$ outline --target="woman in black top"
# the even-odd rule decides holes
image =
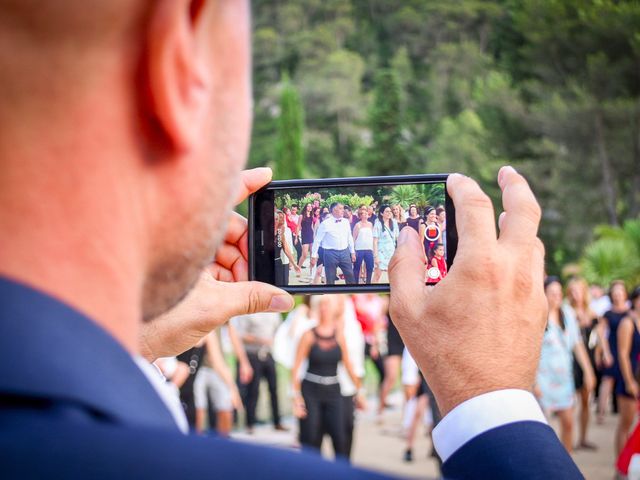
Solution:
[[[407,225],[415,229],[419,234],[421,231],[421,226],[424,222],[421,216],[419,216],[418,209],[416,205],[410,205],[409,209],[408,211],[409,215],[407,219]]]
[[[320,432],[325,431],[330,435],[336,456],[346,457],[345,424],[343,403],[337,373],[338,364],[341,360],[350,377],[357,389],[361,386],[360,378],[356,375],[349,360],[348,353],[342,331],[337,328],[338,321],[344,313],[344,297],[337,295],[323,295],[319,301],[319,320],[317,326],[303,335],[299,343],[293,368],[291,372],[294,397],[294,415],[300,420],[300,443],[305,447],[310,447],[319,450],[322,442],[322,436]],[[308,367],[302,381],[298,376],[304,359],[308,360]]]
[[[627,294],[624,282],[617,280],[611,283],[609,291],[609,296],[612,302],[611,309],[603,314],[599,320],[596,328],[602,351],[601,365],[602,377],[599,389],[598,402],[598,412],[599,422],[601,422],[605,412],[606,405],[613,392],[616,382],[622,380],[618,364],[617,339],[617,329],[621,320],[626,314],[628,309],[627,304]]]
[[[590,346],[591,335],[597,324],[597,314],[591,310],[588,284],[584,279],[576,277],[570,280],[567,286],[567,300],[576,317],[584,346],[588,354],[592,369],[596,372],[595,353],[595,345]],[[595,450],[596,446],[587,440],[587,432],[590,419],[590,400],[592,391],[584,381],[584,372],[574,355],[573,368],[575,388],[578,395],[580,409],[579,418],[579,435],[577,448],[591,450]]]
[[[305,206],[299,219],[299,226],[298,228],[301,234],[302,253],[299,259],[298,266],[304,268],[304,263],[309,253],[314,238],[313,219],[313,209],[312,204],[308,203]]]

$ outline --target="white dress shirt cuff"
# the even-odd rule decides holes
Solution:
[[[544,414],[534,396],[528,391],[516,389],[507,389],[486,393],[472,398],[460,404],[448,413],[434,429],[432,434],[434,446],[443,462],[470,440],[489,430],[511,423],[525,421],[537,421],[547,424]]]

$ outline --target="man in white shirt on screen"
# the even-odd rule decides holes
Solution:
[[[319,226],[312,246],[311,265],[314,267],[317,261],[319,248],[323,247],[326,282],[329,286],[335,284],[336,274],[338,266],[344,275],[345,283],[350,284],[355,283],[353,268],[353,262],[355,262],[355,250],[353,237],[351,233],[350,222],[344,218],[344,205],[337,202],[332,204],[330,208],[331,214]]]

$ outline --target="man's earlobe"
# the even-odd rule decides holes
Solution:
[[[166,138],[166,144],[180,152],[189,151],[203,132],[208,104],[209,80],[206,60],[199,56],[206,54],[198,44],[199,36],[197,29],[201,27],[203,11],[206,1],[202,0],[155,0],[147,33],[147,50],[145,58],[146,84],[149,100],[149,114],[155,121],[161,132]]]

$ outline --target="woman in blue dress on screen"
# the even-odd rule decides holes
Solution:
[[[383,273],[387,271],[389,262],[394,253],[399,232],[397,223],[392,217],[392,208],[388,205],[381,205],[378,216],[373,228],[373,251],[375,268],[372,283],[378,283]]]

